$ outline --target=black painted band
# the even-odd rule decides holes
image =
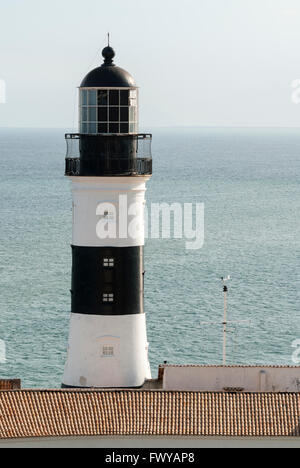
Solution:
[[[119,248],[109,247],[86,247],[72,246],[73,265],[72,268],[72,288],[71,292],[72,300],[72,313],[95,315],[127,315],[140,314],[144,313],[144,268],[143,247],[123,247]]]

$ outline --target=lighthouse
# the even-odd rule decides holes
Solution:
[[[79,133],[66,135],[68,149],[66,160],[66,176],[71,180],[73,204],[72,275],[71,298],[71,312],[68,353],[63,380],[63,388],[139,388],[151,377],[148,355],[148,346],[144,305],[144,218],[146,183],[152,176],[151,135],[138,133],[138,105],[139,91],[132,76],[128,72],[114,64],[115,51],[108,45],[102,52],[104,63],[89,73],[83,80],[79,89]]]

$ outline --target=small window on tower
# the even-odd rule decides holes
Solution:
[[[114,301],[114,294],[108,293],[104,293],[103,296],[103,303],[113,303]]]
[[[110,357],[114,356],[114,348],[111,346],[103,346],[102,353],[103,356],[106,357]]]
[[[103,261],[103,266],[107,268],[112,268],[116,265],[115,264],[114,258],[104,258]]]

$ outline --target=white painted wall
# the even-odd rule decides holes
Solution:
[[[144,222],[144,215],[146,183],[150,178],[150,176],[142,176],[140,177],[71,177],[72,182],[73,204],[73,245],[77,246],[96,247],[110,246],[113,247],[122,247],[143,246],[145,237]],[[110,219],[110,223],[115,224],[117,235],[116,239],[100,239],[97,233],[97,226],[101,218],[101,214],[97,210],[98,206],[104,203],[109,203],[113,205],[117,214],[116,219]],[[128,209],[131,205],[136,213],[128,213],[128,226],[135,218],[140,227],[136,232],[136,236],[120,236],[119,221],[119,206],[120,195],[126,195],[128,202]],[[126,212],[123,206],[121,206],[122,213],[126,216]]]
[[[93,387],[100,388],[125,387],[139,387],[143,385],[146,379],[151,379],[150,365],[148,358],[148,345],[146,329],[146,319],[145,314],[116,316],[98,316],[79,314],[71,314],[68,354],[63,383],[68,386],[88,388]],[[113,356],[107,356],[103,354],[103,347],[113,348]]]
[[[234,367],[184,366],[180,367],[172,366],[165,366],[164,371],[163,386],[163,390],[193,391],[222,391],[226,388],[242,388],[246,391],[251,392],[300,392],[300,367]]]

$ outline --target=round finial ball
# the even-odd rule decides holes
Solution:
[[[108,46],[103,49],[102,54],[105,60],[108,61],[112,61],[115,56],[115,52],[113,48],[109,46]]]

